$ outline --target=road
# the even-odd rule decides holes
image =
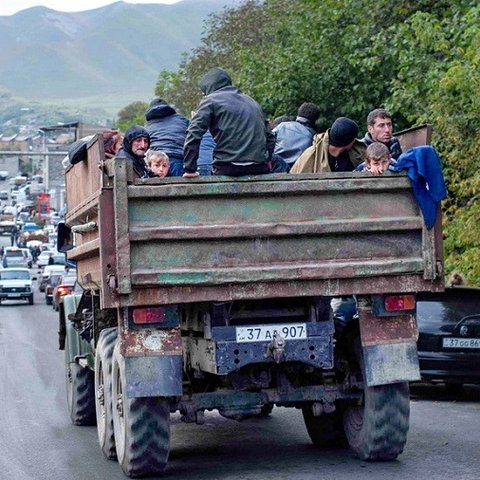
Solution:
[[[299,411],[276,407],[270,418],[250,420],[238,423],[209,412],[204,425],[181,424],[177,415],[172,416],[172,452],[164,479],[279,480],[303,479],[344,480],[382,479],[476,480],[480,477],[478,459],[480,448],[480,388],[470,387],[459,400],[447,396],[442,387],[416,386],[411,404],[411,425],[407,447],[397,461],[386,463],[370,463],[359,461],[346,449],[318,450],[311,446]],[[35,306],[19,303],[2,304],[0,311],[0,480],[116,480],[125,478],[117,463],[105,460],[97,444],[95,427],[74,427],[69,421],[66,407],[62,352],[57,350],[57,317],[40,292],[36,292]]]

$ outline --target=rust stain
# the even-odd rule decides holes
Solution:
[[[125,357],[139,357],[150,356],[173,355],[182,355],[183,350],[182,345],[181,333],[179,328],[171,328],[169,329],[153,329],[131,330],[122,329],[121,336],[122,345],[121,349],[122,353]]]

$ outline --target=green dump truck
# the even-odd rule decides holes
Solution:
[[[84,294],[65,299],[60,312],[60,346],[65,349],[69,412],[75,425],[97,424],[99,443],[107,458],[117,459],[126,475],[136,477],[162,473],[168,461],[170,441],[169,413],[181,411],[183,421],[202,424],[205,410],[217,409],[222,416],[239,420],[253,416],[268,415],[274,405],[301,408],[309,436],[318,448],[345,441],[362,460],[393,460],[403,451],[409,426],[409,381],[420,379],[416,347],[415,293],[443,290],[441,217],[432,229],[426,229],[406,175],[386,173],[380,177],[349,173],[285,175],[279,174],[235,179],[220,177],[137,179],[126,159],[104,160],[102,142],[95,138],[88,144],[88,159],[68,168],[66,175],[68,214],[59,239],[70,260],[76,260],[78,280]],[[359,314],[349,320],[332,314],[330,300],[356,295]],[[401,141],[413,143],[426,138],[422,130],[404,135]]]

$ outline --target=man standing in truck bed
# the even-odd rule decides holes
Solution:
[[[205,95],[191,121],[187,131],[184,150],[184,157],[185,177],[189,178],[198,176],[197,170],[200,142],[204,133],[209,130],[212,134],[216,143],[213,158],[213,175],[239,176],[271,173],[270,160],[275,144],[275,138],[265,120],[261,107],[251,98],[232,85],[231,77],[221,68],[213,68],[207,72],[200,83],[200,87]]]

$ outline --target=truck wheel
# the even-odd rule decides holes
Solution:
[[[361,404],[349,405],[345,410],[343,420],[345,433],[350,447],[360,459],[365,460],[384,461],[393,460],[402,452],[406,442],[409,425],[410,404],[409,399],[409,386],[408,382],[370,387],[365,385]],[[356,356],[363,371],[363,357],[359,341],[357,341],[355,347]]]
[[[344,417],[344,427],[348,442],[352,450],[363,460],[373,460],[382,461],[395,459],[403,450],[405,445],[409,426],[409,389],[408,382],[371,387],[365,387],[363,405],[348,407]]]
[[[71,420],[75,425],[84,426],[88,426],[95,425],[95,409],[94,386],[94,374],[90,369],[82,367],[75,362],[70,363],[66,363],[67,400]]]
[[[34,298],[33,293],[29,298],[29,304],[32,305],[34,304]]]
[[[112,361],[113,351],[117,338],[117,327],[102,330],[100,334],[95,357],[95,399],[98,439],[103,452],[108,459],[116,459],[116,455],[112,413]]]
[[[324,413],[319,416],[314,416],[312,410],[311,405],[306,405],[302,407],[303,417],[308,434],[314,445],[318,447],[332,447],[345,445],[346,441],[342,423],[342,414],[338,409],[331,413]]]
[[[119,350],[118,342],[113,352],[112,373],[112,392],[113,406],[112,410],[117,457],[124,473],[130,477],[140,477],[159,474],[164,470],[168,460],[170,445],[170,413],[168,400],[161,397],[127,398],[125,388],[125,361]]]
[[[45,297],[46,305],[52,305],[52,299],[50,297],[47,296]]]

